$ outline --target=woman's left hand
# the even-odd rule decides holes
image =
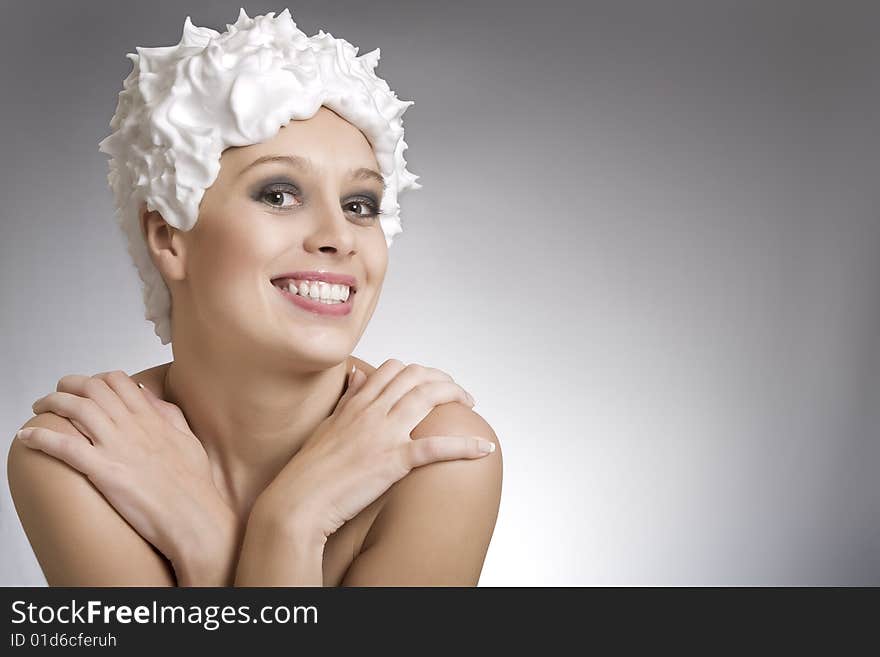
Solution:
[[[239,533],[235,514],[222,498],[213,480],[209,459],[202,444],[192,432],[179,408],[158,398],[146,388],[141,389],[125,372],[115,371],[92,376],[68,375],[59,380],[56,391],[41,398],[33,406],[34,413],[51,412],[69,419],[92,443],[72,439],[69,435],[34,426],[22,443],[61,460],[85,475],[137,532],[166,556],[174,566],[179,585],[228,585],[233,580]]]

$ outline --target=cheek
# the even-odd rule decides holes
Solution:
[[[387,260],[383,259],[372,264],[371,269],[372,284],[377,288],[381,288],[384,282],[385,275],[387,270]]]
[[[269,277],[265,269],[273,257],[274,245],[278,243],[271,234],[271,226],[257,226],[254,219],[243,212],[236,216],[231,213],[212,217],[210,227],[200,234],[193,275],[198,277],[200,287],[209,289],[222,296],[237,296],[242,293],[254,295],[254,282]]]
[[[384,278],[388,263],[388,248],[386,244],[384,233],[380,228],[375,229],[361,245],[361,253],[369,284],[375,284],[380,283]]]
[[[371,283],[377,286],[381,285],[384,279],[387,270],[388,262],[388,251],[383,233],[380,244],[369,254],[369,258],[367,264],[367,271],[371,279]]]

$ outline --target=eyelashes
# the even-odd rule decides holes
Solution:
[[[261,184],[256,193],[252,195],[254,200],[268,206],[275,211],[284,211],[304,206],[303,196],[297,187],[290,182],[282,181]],[[361,193],[348,198],[343,206],[347,213],[353,214],[358,220],[371,222],[384,212],[380,209],[380,202],[372,193]],[[354,206],[358,210],[348,210]]]

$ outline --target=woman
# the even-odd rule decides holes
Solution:
[[[471,409],[475,400],[443,371],[390,359],[376,368],[350,355],[372,315],[382,288],[391,238],[399,231],[397,193],[420,186],[405,168],[402,114],[406,107],[373,72],[379,51],[357,58],[351,45],[323,33],[309,38],[297,29],[288,11],[249,19],[244,12],[224,35],[186,22],[179,46],[139,50],[102,149],[113,156],[109,180],[116,194],[118,219],[145,287],[146,314],[163,343],[172,342],[174,361],[128,376],[123,371],[62,377],[55,392],[40,399],[9,451],[9,484],[21,521],[50,585],[246,586],[337,585],[476,585],[494,527],[501,493],[502,460],[494,430]]]

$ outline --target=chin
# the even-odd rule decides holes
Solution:
[[[282,363],[297,363],[310,366],[314,369],[324,369],[337,365],[350,356],[358,341],[359,333],[355,335],[357,321],[350,317],[341,319],[340,325],[333,325],[332,320],[323,319],[316,322],[307,316],[301,319],[285,314],[281,319],[273,313],[268,317],[257,312],[243,319],[244,325],[239,326],[242,344],[246,345],[245,351],[251,360],[264,362],[266,367],[275,367]]]
[[[325,369],[336,365],[348,358],[355,346],[348,340],[340,339],[344,336],[331,337],[326,335],[321,339],[305,339],[294,337],[286,342],[282,347],[283,355],[279,356],[288,361],[312,365],[316,369]]]

